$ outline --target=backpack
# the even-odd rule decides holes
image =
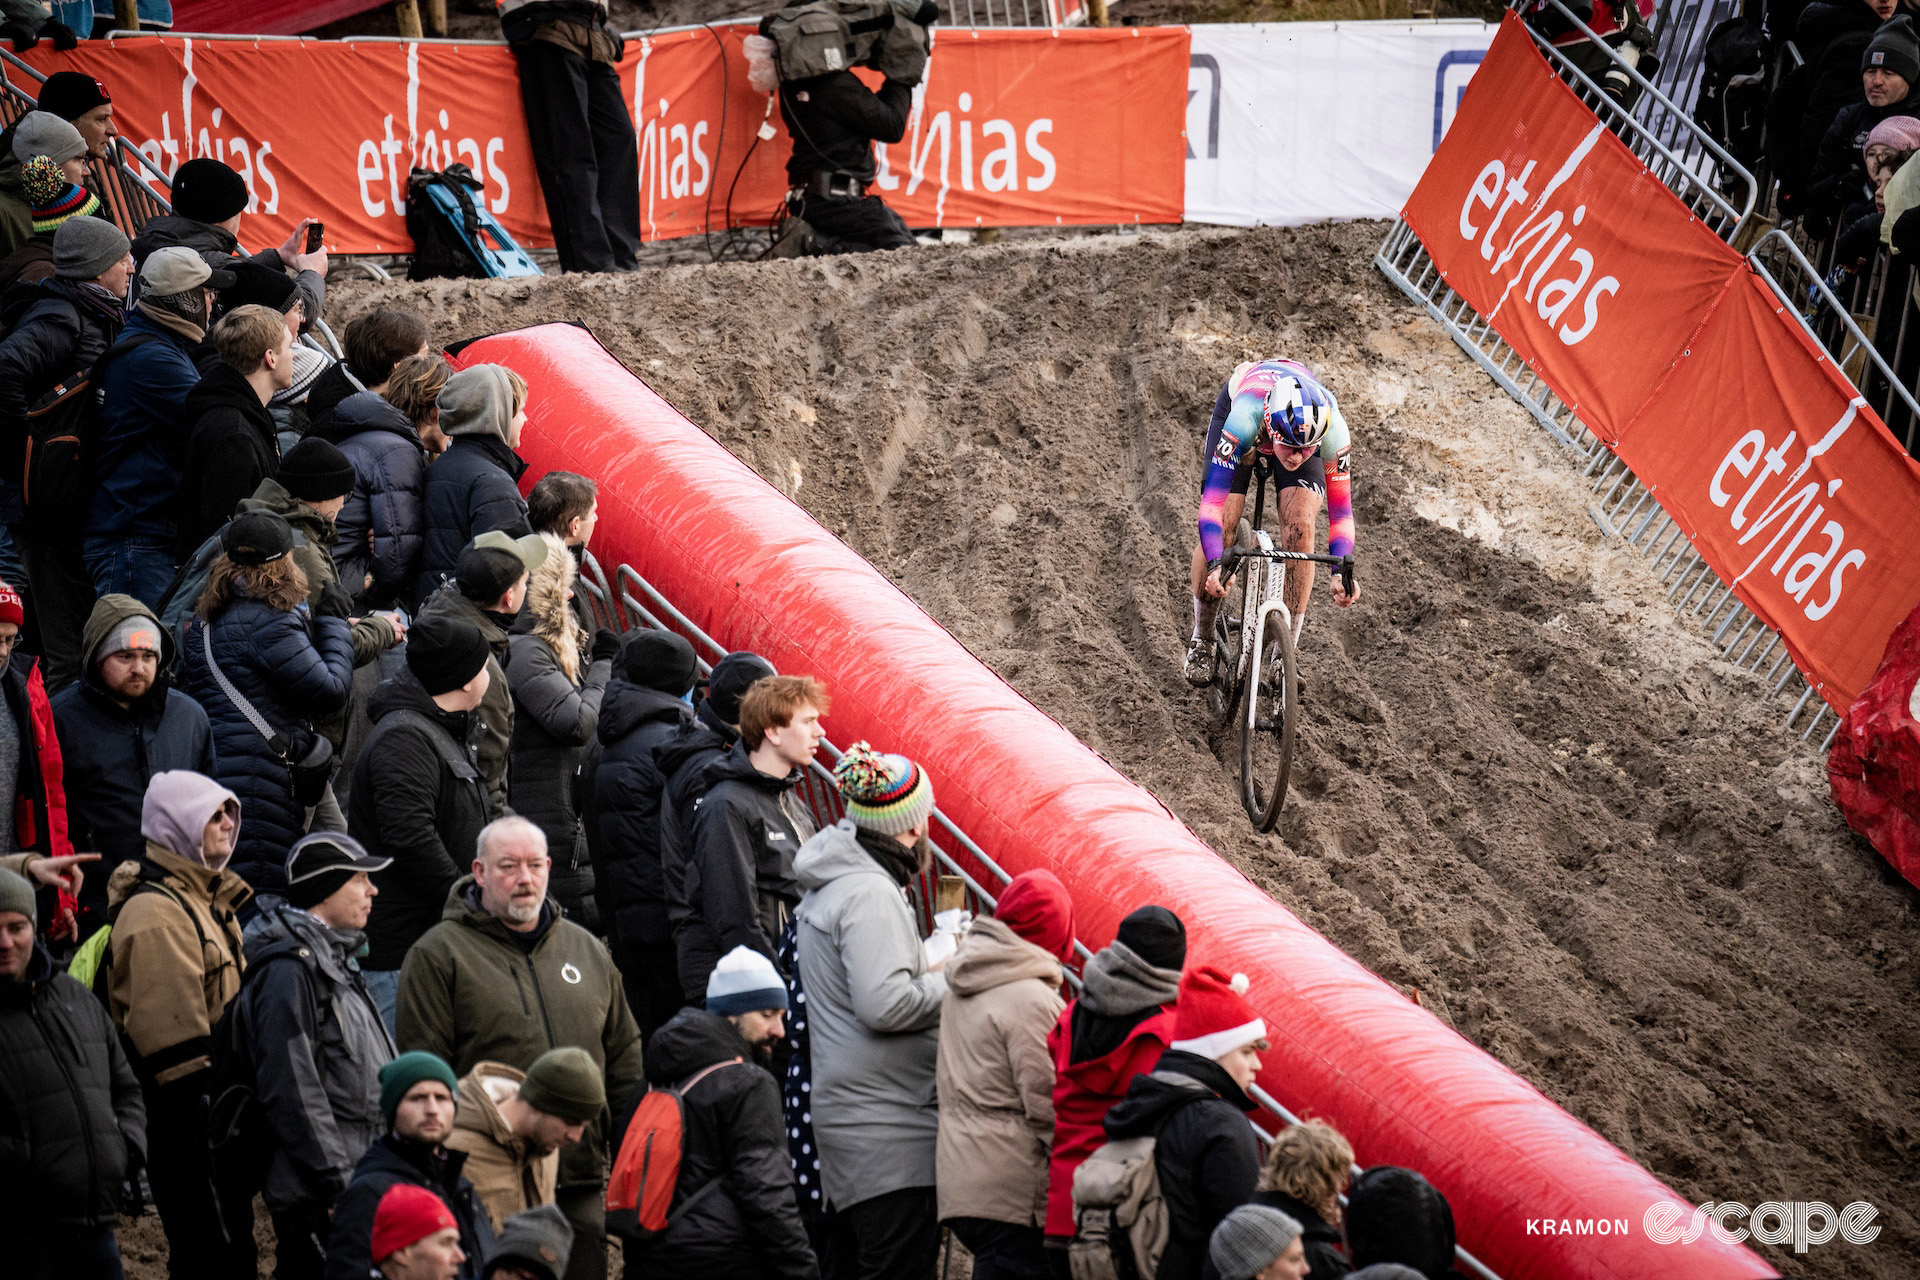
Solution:
[[[775,43],[780,77],[786,81],[803,80],[864,65],[878,69],[890,79],[917,85],[924,73],[931,42],[926,29],[911,19],[918,6],[910,0],[897,7],[893,0],[812,0],[808,3],[790,5],[762,18],[758,31]]]
[[[1695,122],[1738,161],[1751,168],[1762,155],[1762,134],[1768,99],[1768,46],[1760,24],[1741,15],[1717,24],[1709,33],[1704,46],[1703,69],[1694,114]]]
[[[540,276],[543,272],[474,195],[484,188],[468,166],[456,163],[439,172],[415,168],[409,173],[405,220],[414,248],[407,279],[417,281],[438,278],[486,278]]]
[[[24,502],[28,526],[43,533],[70,527],[78,514],[83,511],[92,487],[91,454],[96,436],[101,387],[108,364],[118,355],[161,339],[158,334],[136,334],[114,343],[90,366],[74,372],[29,405],[25,419],[25,452],[22,469]]]
[[[642,1097],[625,1132],[607,1184],[605,1203],[607,1229],[627,1241],[644,1243],[662,1238],[690,1209],[721,1183],[723,1175],[714,1176],[675,1208],[671,1207],[679,1178],[684,1127],[684,1097],[699,1082],[720,1069],[744,1063],[737,1057],[705,1067],[677,1086],[649,1089]]]
[[[1109,1141],[1092,1153],[1075,1171],[1071,1188],[1077,1229],[1069,1247],[1071,1280],[1154,1280],[1170,1236],[1170,1214],[1162,1195],[1156,1160],[1157,1137],[1145,1136]]]

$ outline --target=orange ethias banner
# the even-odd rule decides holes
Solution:
[[[42,44],[30,59],[42,70],[78,69],[109,85],[120,127],[164,173],[199,155],[223,159],[243,175],[253,195],[242,237],[250,245],[280,242],[302,216],[322,219],[328,248],[343,252],[405,252],[404,200],[408,169],[466,163],[483,183],[486,206],[523,245],[552,244],[522,114],[514,59],[504,46],[356,41],[256,42],[158,37],[87,43],[65,55]],[[921,227],[1181,221],[1184,195],[1184,122],[1188,37],[1181,27],[1113,30],[940,30],[904,142],[885,149],[877,187],[912,225]],[[715,226],[769,221],[786,187],[784,163],[790,150],[777,109],[750,88],[741,43],[750,26],[684,31],[630,41],[620,69],[641,152],[643,235],[650,239],[695,234]]]
[[[1403,212],[1446,281],[1534,367],[1593,430],[1611,442],[1641,405],[1741,259],[1697,220],[1555,75],[1510,13],[1468,87],[1453,122]]]
[[[1715,237],[1571,94],[1509,14],[1404,214],[1445,279],[1630,467],[1744,604],[1781,635],[1800,668],[1828,702],[1843,709],[1872,676],[1890,633],[1920,601],[1920,559],[1910,548],[1920,521],[1920,472],[1795,315],[1742,257]]]

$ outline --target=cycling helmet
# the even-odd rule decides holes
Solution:
[[[1334,403],[1332,396],[1315,379],[1303,372],[1289,373],[1277,379],[1267,394],[1263,411],[1263,424],[1272,438],[1289,448],[1302,449],[1319,446],[1331,424]]]

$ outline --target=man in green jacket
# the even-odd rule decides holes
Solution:
[[[541,828],[521,817],[500,818],[481,830],[471,875],[454,883],[442,920],[409,950],[402,969],[397,1011],[397,1042],[402,1051],[425,1050],[444,1058],[462,1076],[484,1060],[524,1070],[550,1049],[573,1045],[585,1051],[603,1075],[605,1104],[620,1107],[643,1078],[640,1035],[609,952],[590,932],[568,920],[547,894],[550,861]],[[582,1141],[563,1149],[555,1202],[575,1228],[575,1242],[565,1280],[606,1280],[604,1201],[611,1116],[604,1105]]]

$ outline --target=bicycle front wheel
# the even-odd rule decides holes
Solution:
[[[1241,720],[1241,776],[1243,805],[1258,832],[1273,831],[1285,801],[1293,751],[1297,702],[1295,655],[1290,631],[1279,611],[1263,611],[1248,622],[1255,626]]]

